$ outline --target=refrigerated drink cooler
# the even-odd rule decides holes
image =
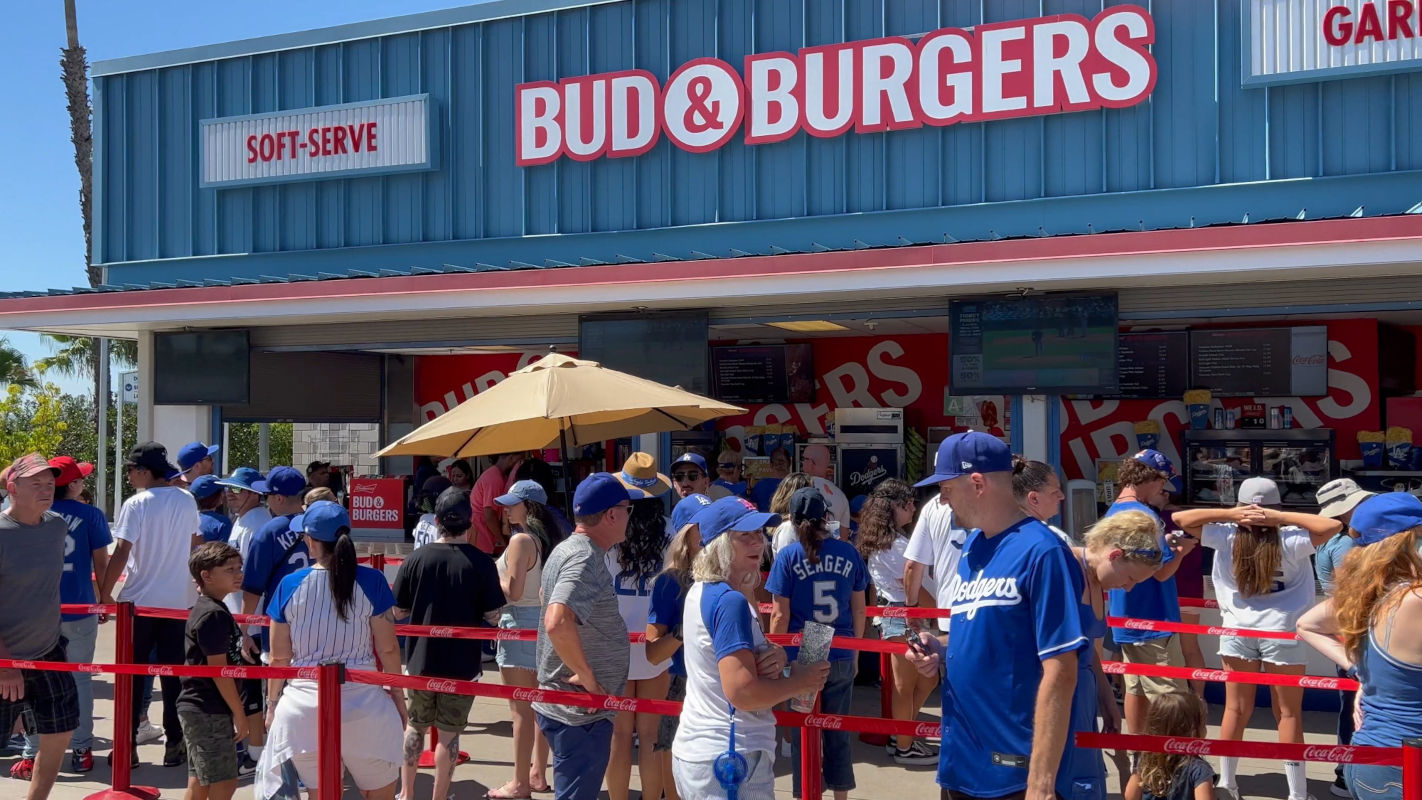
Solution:
[[[1335,457],[1335,433],[1332,429],[1227,430],[1185,430],[1184,435],[1185,463],[1182,470],[1185,482],[1185,505],[1236,505],[1238,485],[1250,476],[1269,477],[1278,484],[1285,509],[1317,511],[1316,491],[1339,473]]]
[[[882,481],[889,478],[901,478],[905,475],[904,452],[904,421],[902,409],[876,409],[853,408],[835,410],[836,482],[850,498],[868,494]]]

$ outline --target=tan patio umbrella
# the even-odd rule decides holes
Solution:
[[[715,418],[745,413],[745,409],[600,366],[597,362],[581,360],[554,353],[511,374],[506,380],[477,395],[379,451],[376,456],[419,455],[465,457],[559,447],[567,448],[635,435],[688,429]]]

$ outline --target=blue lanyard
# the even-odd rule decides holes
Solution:
[[[736,725],[734,707],[728,703],[728,709],[731,719],[728,750],[717,757],[713,763],[713,772],[719,784],[726,791],[728,800],[737,800],[739,786],[744,782],[748,775],[748,764],[746,759],[735,750],[735,733]]]

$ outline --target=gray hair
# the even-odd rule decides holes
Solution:
[[[738,586],[734,583],[731,568],[735,553],[731,538],[728,534],[723,534],[704,546],[693,562],[692,571],[693,579],[698,582],[709,583],[723,582],[738,590],[745,591],[752,589],[759,576],[754,574],[748,577],[745,586]]]

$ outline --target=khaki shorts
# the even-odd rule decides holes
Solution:
[[[1153,639],[1138,643],[1122,643],[1123,661],[1129,664],[1184,667],[1184,660],[1178,637],[1173,634],[1167,637]],[[1189,691],[1185,680],[1126,674],[1125,678],[1126,694],[1143,695],[1150,699],[1175,691]]]
[[[439,730],[454,734],[461,734],[466,727],[474,699],[472,696],[447,694],[415,690],[408,690],[408,711],[410,724],[417,729],[424,730],[432,725]]]

